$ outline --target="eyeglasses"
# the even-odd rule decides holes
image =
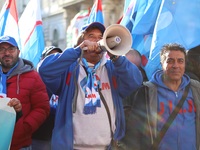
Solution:
[[[16,49],[18,47],[7,47],[9,48],[0,47],[0,54],[2,54],[6,52],[6,49],[9,53],[13,53]]]

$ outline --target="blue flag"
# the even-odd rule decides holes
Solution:
[[[158,14],[161,2],[161,0],[148,0],[148,2],[145,0],[138,0],[138,4],[135,11],[136,11],[134,26],[133,26],[131,34],[136,34],[143,35],[152,34],[154,29],[155,24]]]
[[[31,61],[34,64],[35,68],[40,60],[40,59],[42,52],[44,49],[44,38],[42,24],[41,13],[40,4],[40,0],[30,0],[23,13],[20,19],[19,20],[19,28],[21,40],[21,46],[22,46],[20,54],[21,54],[21,57]]]
[[[135,20],[134,25],[131,31],[133,38],[133,43],[132,47],[140,52],[142,56],[142,66],[144,69],[144,67],[148,61],[148,59],[150,51],[152,37],[155,25],[156,20],[158,15],[161,3],[161,0],[151,0],[147,1],[145,0],[141,0],[137,2],[139,3],[137,6],[135,12],[136,10]]]
[[[159,57],[161,47],[165,44],[168,43],[178,43],[185,47],[187,49],[193,48],[194,47],[200,44],[200,10],[199,12],[200,4],[200,0],[196,0],[192,1],[188,0],[175,0],[171,1],[163,0],[162,4],[161,4],[159,13],[156,22],[155,28],[153,34],[148,63],[145,67],[145,68],[148,78],[150,79],[152,75],[156,70],[161,69],[160,62],[160,55]]]

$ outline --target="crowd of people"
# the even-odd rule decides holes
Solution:
[[[16,112],[16,120],[10,148],[12,150],[104,150],[106,149],[131,150],[193,150],[200,149],[199,132],[200,82],[199,84],[200,75],[198,69],[199,51],[199,46],[188,51],[181,45],[177,43],[168,43],[163,46],[160,51],[160,60],[162,69],[155,72],[150,80],[148,79],[142,66],[141,55],[138,50],[131,49],[128,53],[123,56],[113,54],[109,52],[102,51],[98,43],[103,37],[104,32],[106,29],[102,23],[94,22],[83,27],[74,47],[68,48],[64,50],[54,46],[49,46],[45,48],[40,61],[36,67],[29,61],[19,57],[20,50],[14,38],[10,36],[0,36],[0,73],[2,90],[0,92],[10,98],[9,106],[14,108]],[[130,106],[130,112],[126,115],[125,110],[126,106]]]

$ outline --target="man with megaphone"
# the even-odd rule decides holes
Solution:
[[[98,149],[110,149],[113,142],[111,141],[118,141],[124,136],[125,128],[124,112],[122,104],[122,99],[138,88],[142,83],[142,76],[137,66],[128,61],[125,56],[120,56],[124,46],[129,49],[123,51],[128,51],[130,48],[124,44],[125,36],[129,37],[124,28],[117,25],[113,27],[105,29],[104,25],[98,22],[94,22],[83,27],[80,35],[74,48],[68,48],[61,53],[54,54],[47,57],[42,61],[38,68],[38,70],[43,80],[47,87],[47,89],[59,96],[58,105],[56,113],[55,125],[52,138],[52,150],[73,149],[85,149],[89,150]],[[106,57],[106,51],[110,57],[112,61]],[[114,33],[121,33],[118,35],[114,35]],[[114,45],[109,43],[114,42]],[[129,41],[130,39],[125,40]]]

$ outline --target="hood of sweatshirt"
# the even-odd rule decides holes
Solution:
[[[150,80],[150,81],[159,87],[161,87],[165,89],[169,89],[163,82],[162,78],[163,74],[163,72],[164,71],[160,70],[155,72]],[[184,74],[182,77],[182,81],[180,85],[178,90],[180,90],[184,88],[188,85],[190,81],[190,77],[188,75]]]

